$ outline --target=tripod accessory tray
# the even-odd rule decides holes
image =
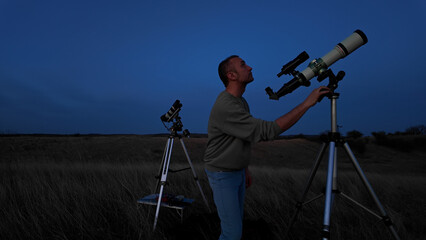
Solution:
[[[191,205],[194,201],[194,199],[185,198],[185,197],[181,195],[163,194],[162,198],[161,203],[160,205],[164,207],[175,209],[177,210],[178,214],[181,218],[181,222],[183,222],[183,211],[186,207]],[[159,194],[152,194],[142,198],[137,201],[138,203],[148,205],[152,205],[156,206],[158,201],[158,198]]]
[[[187,206],[191,205],[194,201],[193,199],[186,198],[181,195],[176,196],[171,194],[163,194],[162,198],[161,205],[162,206],[170,208],[179,209],[179,210],[183,209]],[[150,205],[157,205],[158,197],[159,194],[152,194],[142,198],[137,201],[138,203]]]

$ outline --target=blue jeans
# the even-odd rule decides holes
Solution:
[[[240,240],[242,235],[243,216],[244,208],[245,184],[245,170],[243,170],[228,172],[213,172],[205,170],[208,177],[211,188],[213,192],[213,196],[220,220],[221,228],[221,234],[218,240]]]

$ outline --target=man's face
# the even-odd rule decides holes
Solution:
[[[253,81],[254,79],[252,73],[252,68],[245,63],[245,61],[238,57],[236,57],[230,60],[230,69],[229,73],[230,72],[236,73],[231,77],[235,78],[236,81],[245,83],[249,83]]]

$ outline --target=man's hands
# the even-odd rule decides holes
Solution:
[[[330,89],[324,86],[321,86],[321,87],[314,89],[306,99],[305,98],[304,104],[309,108],[315,105],[318,101],[321,96],[326,94],[330,93]]]

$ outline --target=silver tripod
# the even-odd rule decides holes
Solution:
[[[190,169],[192,170],[192,173],[198,187],[205,203],[208,209],[210,210],[208,203],[200,184],[192,163],[189,156],[181,135],[177,132],[181,127],[180,119],[178,116],[178,125],[171,128],[171,132],[168,138],[164,151],[159,171],[157,176],[158,180],[156,186],[155,192],[159,192],[158,196],[158,200],[156,206],[155,218],[154,220],[153,231],[155,231],[156,226],[159,214],[164,188],[167,182],[167,178],[168,172],[177,172]],[[171,158],[174,140],[175,138],[179,138],[180,142],[185,154],[190,167],[178,170],[174,170],[169,169]],[[188,130],[185,130],[184,133],[185,136],[189,136]]]
[[[337,124],[336,101],[340,94],[333,92],[337,87],[337,82],[343,78],[344,72],[340,71],[337,77],[330,71],[326,77],[330,77],[330,83],[328,86],[332,91],[328,97],[331,101],[331,131],[329,134],[328,141],[324,142],[318,154],[301,198],[296,205],[296,211],[292,217],[284,237],[287,237],[302,207],[307,204],[320,198],[325,195],[324,217],[323,220],[322,239],[326,240],[330,239],[330,220],[334,197],[339,195],[365,210],[369,213],[383,221],[393,236],[396,240],[400,239],[391,220],[379,200],[350,148],[348,144],[340,135],[337,130]],[[343,146],[355,169],[367,189],[369,194],[373,199],[380,213],[380,215],[374,212],[337,189],[337,146]],[[326,188],[324,193],[310,200],[305,202],[306,197],[324,154],[327,144],[329,147],[329,153],[327,173]]]

